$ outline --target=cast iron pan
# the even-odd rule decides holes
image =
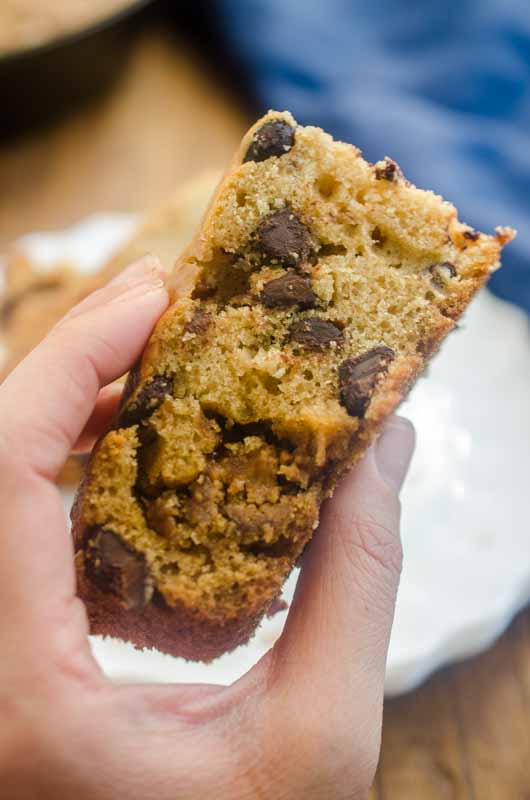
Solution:
[[[129,6],[89,27],[31,49],[19,51],[0,57],[0,137],[5,138],[22,133],[37,124],[48,122],[98,94],[116,78],[125,64],[134,29],[145,15],[147,6],[152,4],[154,0],[133,0]]]

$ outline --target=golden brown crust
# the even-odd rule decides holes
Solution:
[[[75,559],[78,593],[84,601],[90,621],[90,631],[92,635],[111,636],[131,643],[138,649],[153,648],[174,656],[196,661],[199,652],[201,661],[208,662],[244,643],[251,637],[262,617],[261,610],[222,623],[209,621],[184,605],[168,607],[160,595],[156,595],[151,603],[139,612],[125,609],[117,603],[113,595],[101,591],[86,579],[83,560],[83,551],[78,551]]]
[[[97,632],[124,636],[140,647],[147,643],[176,655],[207,660],[244,642],[273,601],[317,524],[319,507],[344,473],[360,458],[386,418],[396,408],[479,287],[498,264],[501,247],[513,235],[507,228],[495,236],[481,235],[458,221],[454,207],[408,183],[390,159],[368,166],[355,148],[335,141],[318,129],[297,127],[289,113],[270,112],[249,131],[210,204],[199,233],[181,255],[169,284],[173,304],[160,320],[129,383],[115,429],[102,439],[93,455],[74,515],[74,533],[81,573],[80,588]],[[134,577],[145,568],[145,592],[138,601],[119,593],[128,564]],[[100,587],[108,586],[103,606]]]

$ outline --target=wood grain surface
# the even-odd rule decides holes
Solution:
[[[127,71],[106,97],[49,128],[0,146],[0,246],[25,231],[64,226],[95,210],[138,210],[159,202],[184,178],[207,166],[224,166],[249,119],[234,94],[189,46],[159,27],[147,26],[137,37]],[[530,610],[520,615],[491,651],[462,664],[445,669],[414,693],[386,703],[381,761],[371,797],[380,800],[530,800]]]

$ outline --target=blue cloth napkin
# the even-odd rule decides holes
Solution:
[[[357,144],[371,162],[388,155],[396,159],[412,182],[439,192],[457,204],[462,220],[489,233],[499,224],[518,228],[518,238],[507,248],[503,262],[507,268],[495,274],[489,286],[502,297],[517,303],[530,312],[530,76],[530,0],[371,0],[217,0],[218,19],[231,50],[239,61],[260,108],[290,109],[300,123],[320,125],[341,139]]]

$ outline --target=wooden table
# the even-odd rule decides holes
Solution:
[[[156,27],[147,27],[137,39],[129,69],[109,95],[54,127],[0,147],[0,245],[24,231],[63,226],[94,210],[139,210],[161,201],[178,182],[203,167],[224,166],[248,120],[237,99],[192,51]],[[383,800],[530,800],[530,611],[523,612],[489,652],[466,663],[443,670],[418,691],[386,704],[381,763],[371,796]]]

